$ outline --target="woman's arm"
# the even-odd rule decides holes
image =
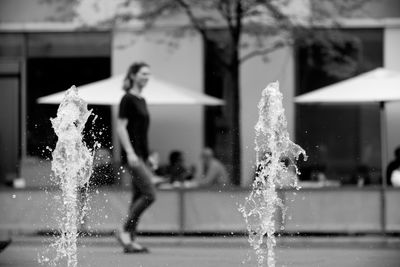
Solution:
[[[139,160],[130,141],[129,133],[128,133],[127,129],[128,119],[123,118],[119,118],[117,122],[117,132],[123,148],[125,151],[127,155],[128,164],[132,167],[137,165]]]

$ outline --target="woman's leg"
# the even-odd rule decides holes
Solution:
[[[134,237],[136,233],[136,229],[141,215],[155,200],[155,190],[154,186],[151,181],[152,173],[148,168],[143,161],[140,161],[140,164],[133,168],[129,168],[132,176],[132,201],[129,210],[129,215],[127,220],[124,226],[124,230],[130,232]]]

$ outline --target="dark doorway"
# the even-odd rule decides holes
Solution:
[[[205,106],[204,125],[204,145],[213,149],[216,157],[220,159],[230,171],[230,167],[232,164],[232,154],[230,149],[232,145],[230,135],[229,136],[230,127],[227,121],[226,109],[222,106]],[[212,41],[206,39],[204,43],[205,51],[204,85],[205,87],[204,92],[209,95],[222,99],[226,99],[226,93],[224,88],[226,87],[227,71],[216,58],[217,58],[216,53],[220,53],[220,49],[218,45],[219,38],[224,38],[226,31],[211,31],[208,33],[216,39]]]
[[[79,86],[110,77],[110,67],[111,65],[109,57],[95,57],[69,58],[62,57],[58,58],[32,58],[28,59],[27,70],[27,154],[33,156],[48,158],[52,152],[46,147],[54,148],[56,142],[56,138],[49,119],[56,116],[58,105],[49,105],[37,104],[36,100],[40,97],[68,89],[73,85]],[[94,140],[92,133],[94,134],[102,146],[110,147],[111,143],[111,111],[109,106],[89,106],[98,117],[94,124],[88,122],[85,131],[85,140],[89,147],[93,146]],[[92,115],[89,120],[93,119]]]
[[[18,159],[20,151],[19,149],[20,145],[20,137],[19,130],[20,132],[19,115],[20,117],[19,109],[20,83],[19,72],[19,61],[0,61],[0,122],[1,126],[0,137],[0,182],[10,182],[18,176]]]
[[[219,98],[223,98],[223,84],[224,74],[222,69],[220,65],[215,61],[214,56],[215,51],[214,51],[212,43],[206,42],[205,51],[205,93],[212,96]],[[205,145],[211,148],[215,149],[219,147],[219,136],[223,131],[224,127],[223,122],[223,111],[221,106],[205,106]]]

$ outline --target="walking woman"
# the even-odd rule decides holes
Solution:
[[[116,234],[117,239],[123,247],[125,253],[139,253],[148,252],[147,248],[139,244],[136,240],[137,227],[141,214],[155,201],[155,189],[151,179],[153,174],[146,164],[149,155],[148,142],[149,116],[146,101],[140,94],[147,83],[150,75],[150,70],[149,65],[143,62],[138,62],[131,65],[128,71],[125,79],[123,89],[127,92],[121,100],[119,108],[119,115],[117,127],[118,135],[123,148],[122,159],[130,173],[132,180],[132,199],[127,220],[121,229]]]

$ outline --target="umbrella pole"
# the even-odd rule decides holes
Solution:
[[[382,176],[381,182],[382,180],[381,189],[381,228],[384,235],[386,232],[386,197],[387,179],[385,169],[386,171],[387,161],[387,127],[385,109],[385,105],[384,101],[379,103],[380,115],[380,123],[381,145],[381,178]]]

